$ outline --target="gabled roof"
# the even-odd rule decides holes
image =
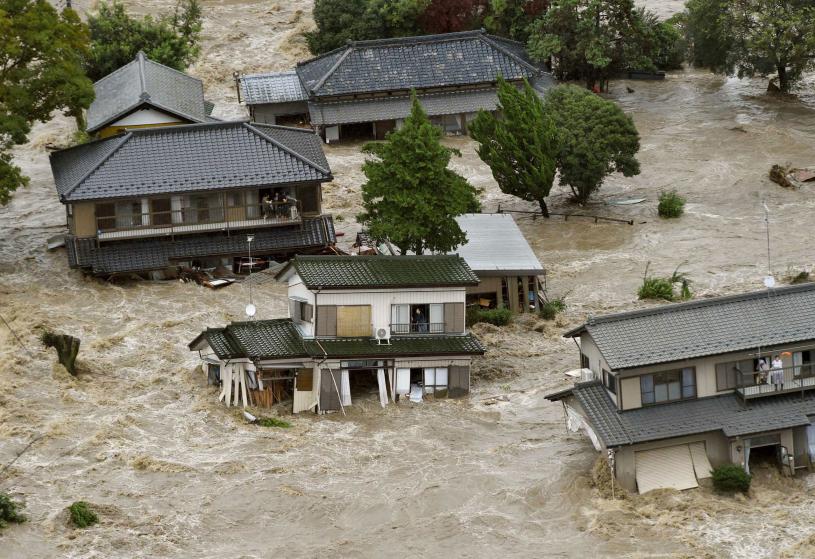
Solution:
[[[544,273],[544,269],[515,222],[511,214],[462,214],[455,219],[467,236],[467,242],[456,249],[457,253],[466,260],[469,266],[480,275],[494,275],[509,272],[525,275],[538,275]]]
[[[87,131],[92,133],[125,116],[134,110],[143,106],[152,107],[178,117],[183,120],[196,123],[207,122],[212,120],[209,116],[211,109],[204,100],[202,81],[171,68],[148,59],[143,52],[139,52],[134,60],[94,83],[95,99],[87,111]]]
[[[486,34],[483,30],[444,34],[365,41],[354,41],[345,46],[308,61],[298,64],[297,73],[304,89],[313,96],[330,96],[381,91],[407,90],[417,88],[456,86],[494,82],[499,75],[509,80],[535,77],[542,72],[527,59],[522,44]]]
[[[592,318],[585,324],[564,334],[568,338],[588,332],[611,368],[617,370],[747,350],[815,339],[815,282],[736,295],[706,299]]]
[[[206,329],[187,346],[194,351],[204,349],[206,343],[221,360],[247,358],[254,360],[269,360],[310,357],[315,359],[328,358],[398,357],[480,355],[486,350],[472,334],[443,336],[392,337],[390,344],[379,344],[375,339],[365,338],[333,339],[324,340],[304,339],[290,318],[261,321],[234,322],[224,328]]]
[[[553,402],[573,397],[580,403],[593,429],[607,447],[613,447],[685,436],[716,431],[721,431],[727,438],[806,425],[810,423],[808,416],[815,415],[815,393],[781,395],[753,400],[747,407],[733,394],[658,405],[620,412],[608,395],[606,390],[598,380],[585,383],[579,383],[570,389],[545,396]]]
[[[273,359],[304,358],[308,356],[299,332],[290,319],[276,319],[245,322],[234,322],[224,328],[206,329],[188,345],[191,351],[203,349],[202,341],[206,341],[218,357],[223,360],[240,358],[259,359]]]
[[[128,130],[123,134],[52,153],[51,164],[57,189],[63,202],[139,197],[161,194],[207,191],[332,180],[331,172],[322,151],[321,140],[310,130],[234,122],[225,122]]]
[[[308,100],[308,94],[303,88],[296,72],[293,70],[284,72],[245,75],[240,77],[240,84],[243,101],[249,105],[275,103],[300,102]]]
[[[464,259],[456,255],[388,256],[303,256],[297,255],[277,275],[277,279],[285,279],[296,273],[308,289],[326,289],[450,287],[478,285],[479,279],[468,266]]]

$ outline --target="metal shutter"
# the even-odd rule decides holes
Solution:
[[[655,489],[670,488],[681,490],[698,487],[698,485],[690,450],[687,444],[637,452],[635,454],[636,480],[639,493],[642,494]]]
[[[322,336],[333,337],[337,335],[337,306],[318,305],[317,311],[316,336]]]
[[[470,376],[470,370],[469,366],[450,366],[448,369],[448,396],[452,398],[460,397],[465,395],[469,392]]]
[[[334,371],[332,381],[332,371],[328,369],[322,369],[320,383],[320,397],[319,401],[320,407],[320,411],[337,411],[341,410],[338,390],[341,382],[340,375],[340,371]]]
[[[463,303],[444,303],[444,317],[445,325],[444,329],[445,333],[463,333],[465,329],[464,321],[465,315]]]
[[[707,456],[705,444],[704,442],[696,442],[688,444],[690,451],[695,472],[697,479],[707,478],[711,477],[712,467]]]

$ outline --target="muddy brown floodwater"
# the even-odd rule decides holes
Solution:
[[[809,190],[785,191],[765,178],[771,163],[815,164],[815,100],[812,77],[800,97],[781,100],[764,95],[764,81],[722,79],[698,70],[673,73],[662,83],[614,82],[610,96],[632,115],[642,136],[642,174],[634,178],[612,177],[584,212],[635,220],[633,226],[574,219],[518,220],[547,269],[550,292],[565,297],[569,311],[554,324],[525,319],[507,328],[476,327],[489,352],[477,365],[473,392],[469,399],[383,409],[361,401],[348,417],[294,416],[291,429],[263,429],[245,425],[234,411],[218,406],[185,345],[200,329],[240,318],[247,292],[238,285],[216,292],[176,282],[101,283],[68,269],[64,252],[46,253],[45,240],[63,229],[64,215],[53,188],[44,145],[66,140],[72,128],[62,116],[35,128],[31,143],[15,151],[16,161],[33,180],[0,213],[0,311],[26,347],[22,349],[6,327],[0,324],[0,464],[7,463],[34,438],[36,442],[0,479],[0,489],[25,502],[29,523],[6,528],[0,536],[0,558],[98,557],[388,557],[392,556],[803,557],[815,554],[815,496],[812,477],[784,481],[769,471],[759,472],[750,499],[721,498],[704,489],[610,500],[591,486],[589,473],[596,454],[584,438],[565,433],[560,406],[545,402],[544,393],[567,385],[562,372],[577,365],[576,348],[559,333],[591,314],[637,307],[635,291],[647,261],[655,273],[669,273],[681,263],[699,296],[758,288],[767,268],[762,201],[771,209],[773,269],[777,277],[812,266],[811,219],[815,198]],[[285,68],[307,55],[300,33],[311,26],[310,2],[206,1],[203,57],[190,71],[202,77],[221,117],[245,114],[235,101],[230,72]],[[326,188],[326,206],[349,234],[356,230],[362,157],[356,144],[326,148],[336,180]],[[449,139],[464,155],[453,165],[483,190],[484,208],[533,209],[500,193],[467,139]],[[39,327],[62,331],[82,337],[79,378],[70,378],[36,342]],[[67,527],[65,507],[82,498],[100,510],[101,524],[81,532]],[[683,218],[665,222],[656,217],[656,197],[662,189],[676,189],[689,200]],[[286,316],[285,290],[269,283],[254,293],[263,318]],[[127,3],[142,13],[168,8],[173,1]],[[682,5],[676,0],[646,3],[668,16]],[[574,210],[560,189],[552,199],[553,211]],[[646,202],[632,206],[606,205],[611,200],[643,197]]]

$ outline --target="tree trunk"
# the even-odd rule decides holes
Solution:
[[[547,205],[544,198],[539,198],[538,201],[542,214],[543,218],[549,218],[550,216]]]
[[[56,349],[59,361],[71,375],[76,375],[75,362],[80,346],[80,340],[70,335],[56,334],[48,332],[42,335],[42,341],[45,346]]]
[[[787,76],[786,65],[782,63],[777,66],[778,79],[779,83],[778,84],[779,88],[782,93],[788,93],[790,86],[789,81]]]

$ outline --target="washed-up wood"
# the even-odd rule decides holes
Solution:
[[[42,336],[42,341],[45,346],[56,349],[59,361],[71,375],[76,375],[75,362],[80,346],[80,340],[72,336],[63,334],[57,334],[50,332],[45,332]]]

